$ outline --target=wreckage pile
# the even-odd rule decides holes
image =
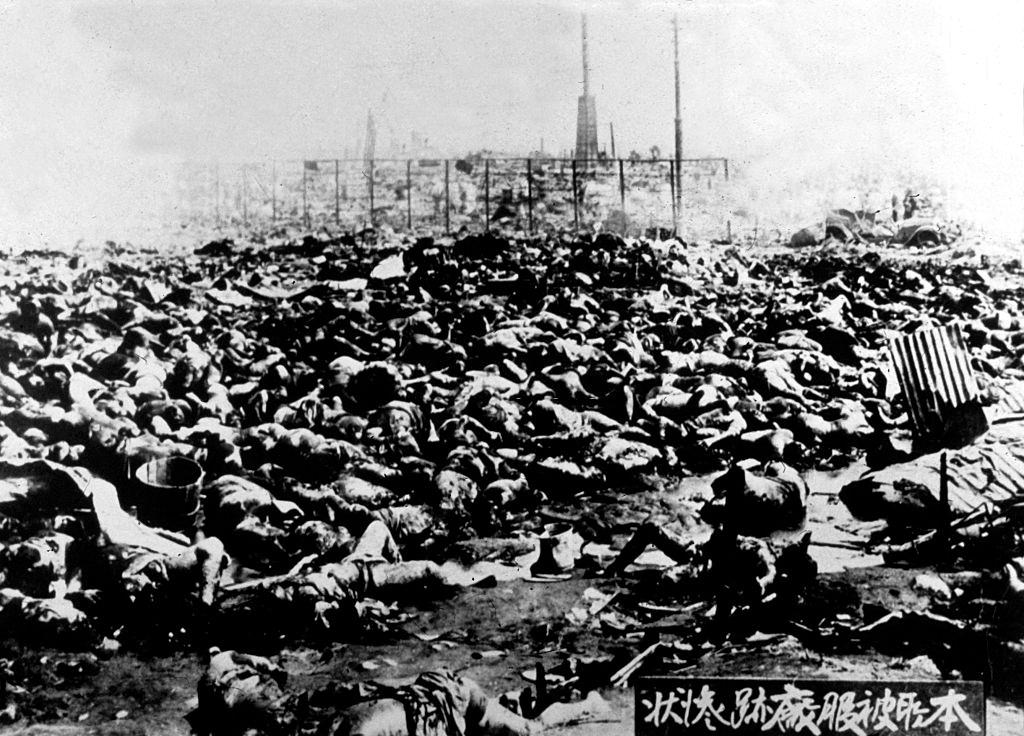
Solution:
[[[681,242],[564,235],[542,239],[490,234],[383,244],[371,232],[339,239],[312,237],[277,245],[212,242],[183,258],[121,252],[88,260],[45,252],[9,258],[0,288],[2,371],[0,375],[0,621],[16,640],[105,652],[124,646],[220,646],[247,652],[386,629],[403,600],[485,582],[474,569],[450,562],[476,537],[531,538],[545,529],[539,508],[570,509],[585,539],[608,543],[616,531],[585,514],[590,496],[662,489],[681,477],[720,472],[702,518],[718,528],[701,564],[717,578],[718,613],[773,594],[788,601],[800,591],[776,581],[777,553],[759,537],[803,523],[808,490],[798,471],[845,467],[860,457],[879,467],[913,457],[907,421],[885,350],[887,338],[922,327],[962,321],[988,402],[1000,400],[1002,387],[1021,377],[1019,265],[885,257],[865,248],[753,254],[737,247],[702,249]],[[907,509],[932,509],[920,488],[875,483],[843,497],[859,515],[904,522]],[[1020,550],[1019,514],[1003,530],[994,575]],[[806,535],[785,559],[806,559]],[[917,518],[908,528],[917,533],[935,521]],[[796,580],[815,577],[805,564]]]

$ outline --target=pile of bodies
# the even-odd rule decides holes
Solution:
[[[333,639],[385,625],[397,602],[481,582],[449,559],[454,544],[479,536],[500,537],[539,529],[542,504],[585,504],[588,494],[664,488],[673,478],[721,471],[707,515],[722,531],[705,554],[722,610],[772,592],[785,598],[814,571],[804,564],[723,584],[743,559],[763,560],[769,552],[758,536],[802,522],[807,494],[799,470],[843,467],[861,456],[878,466],[911,457],[906,417],[885,350],[887,338],[933,324],[962,320],[988,401],[1007,380],[1021,377],[1021,292],[1002,278],[1020,278],[1014,264],[991,270],[939,260],[888,259],[868,250],[756,257],[735,248],[701,249],[676,241],[625,241],[613,235],[532,239],[487,235],[385,246],[366,235],[244,247],[220,240],[179,258],[112,252],[90,261],[47,253],[12,257],[0,279],[0,515],[0,620],[18,639],[90,648],[163,639],[244,649],[272,642]],[[200,514],[191,514],[182,489],[156,489],[139,481],[138,468],[170,458],[190,458],[203,473]],[[786,559],[806,558],[806,537]]]

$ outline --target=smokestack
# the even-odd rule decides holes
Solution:
[[[583,74],[583,93],[584,97],[589,97],[589,65],[587,41],[587,23],[585,13],[582,16],[582,52]]]
[[[574,158],[584,161],[598,158],[596,108],[595,99],[590,94],[590,75],[588,51],[586,15],[582,14],[582,50],[583,72],[583,95],[578,98],[578,114],[576,144]]]

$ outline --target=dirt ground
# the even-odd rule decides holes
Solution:
[[[533,584],[516,580],[489,590],[471,590],[458,598],[419,610],[410,632],[461,631],[466,635],[449,648],[411,638],[378,645],[337,645],[323,651],[304,649],[284,651],[281,656],[294,686],[321,684],[331,679],[399,678],[442,665],[478,679],[492,692],[522,688],[527,684],[519,674],[540,662],[553,668],[566,653],[617,653],[624,644],[590,635],[563,641],[556,647],[539,640],[537,628],[559,620],[563,611],[575,603],[591,581],[576,579],[559,584]],[[70,688],[53,687],[45,696],[53,701],[57,718],[49,722],[12,728],[8,733],[44,736],[167,734],[185,736],[191,732],[183,716],[196,705],[195,688],[202,669],[197,657],[182,656],[148,659],[125,655],[104,662],[96,676]],[[935,677],[925,664],[896,660],[880,654],[839,657],[817,655],[790,638],[768,646],[718,653],[702,660],[688,675],[710,675],[786,677],[794,676],[855,679],[907,679]],[[608,688],[600,692],[611,706],[611,713],[599,720],[552,729],[550,733],[568,736],[595,736],[633,731],[633,690]],[[1019,736],[1024,726],[1024,710],[1012,703],[989,699],[988,732],[991,736]],[[371,673],[361,665],[367,661],[381,666]],[[876,588],[887,588],[889,582],[879,575]]]
[[[649,642],[606,635],[595,629],[567,624],[566,613],[580,604],[588,587],[607,593],[615,592],[618,583],[578,570],[571,580],[547,584],[513,579],[489,588],[468,589],[452,599],[421,603],[406,609],[412,617],[402,626],[403,634],[375,643],[343,643],[320,649],[287,649],[278,655],[289,673],[289,686],[308,687],[339,679],[398,679],[443,666],[477,679],[492,694],[521,690],[531,684],[522,676],[540,663],[549,672],[568,657],[609,657],[621,663],[639,652]],[[83,735],[190,734],[185,716],[196,704],[196,687],[202,668],[198,654],[148,658],[133,654],[120,654],[99,663],[94,672],[47,684],[32,695],[38,712],[33,725],[10,726],[8,733],[44,736]],[[722,647],[704,655],[685,673],[690,676],[710,675],[863,679],[923,679],[940,677],[937,669],[927,658],[901,659],[878,653],[835,656],[815,653],[791,637],[772,637],[743,646]],[[921,570],[884,567],[866,554],[832,546],[811,547],[824,576],[853,585],[862,593],[864,602],[891,610],[924,608],[928,602],[913,591],[912,580]],[[596,511],[620,532],[648,516],[668,524],[707,493],[706,479],[696,477],[671,488],[602,498]],[[840,473],[810,473],[808,479],[812,494],[808,525],[817,541],[832,542],[849,533],[853,521],[835,495],[845,479],[863,470],[856,466]],[[593,721],[551,729],[550,733],[580,736],[629,733],[633,728],[633,690],[607,687],[599,691],[611,706],[610,713]],[[1024,732],[1024,710],[1018,705],[990,697],[987,732],[992,736],[1018,736]],[[40,652],[54,663],[74,655]]]

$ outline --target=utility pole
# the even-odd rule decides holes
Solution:
[[[613,122],[609,122],[610,140],[611,156],[610,156],[613,161],[616,157],[616,153]]]
[[[364,165],[369,163],[375,158],[377,137],[377,128],[372,109],[369,109],[367,118],[366,135],[364,153]]]
[[[675,185],[675,195],[677,199],[677,213],[681,212],[681,174],[682,152],[682,130],[679,55],[678,26],[678,16],[674,14],[673,21],[675,84],[675,173],[676,180]]]

